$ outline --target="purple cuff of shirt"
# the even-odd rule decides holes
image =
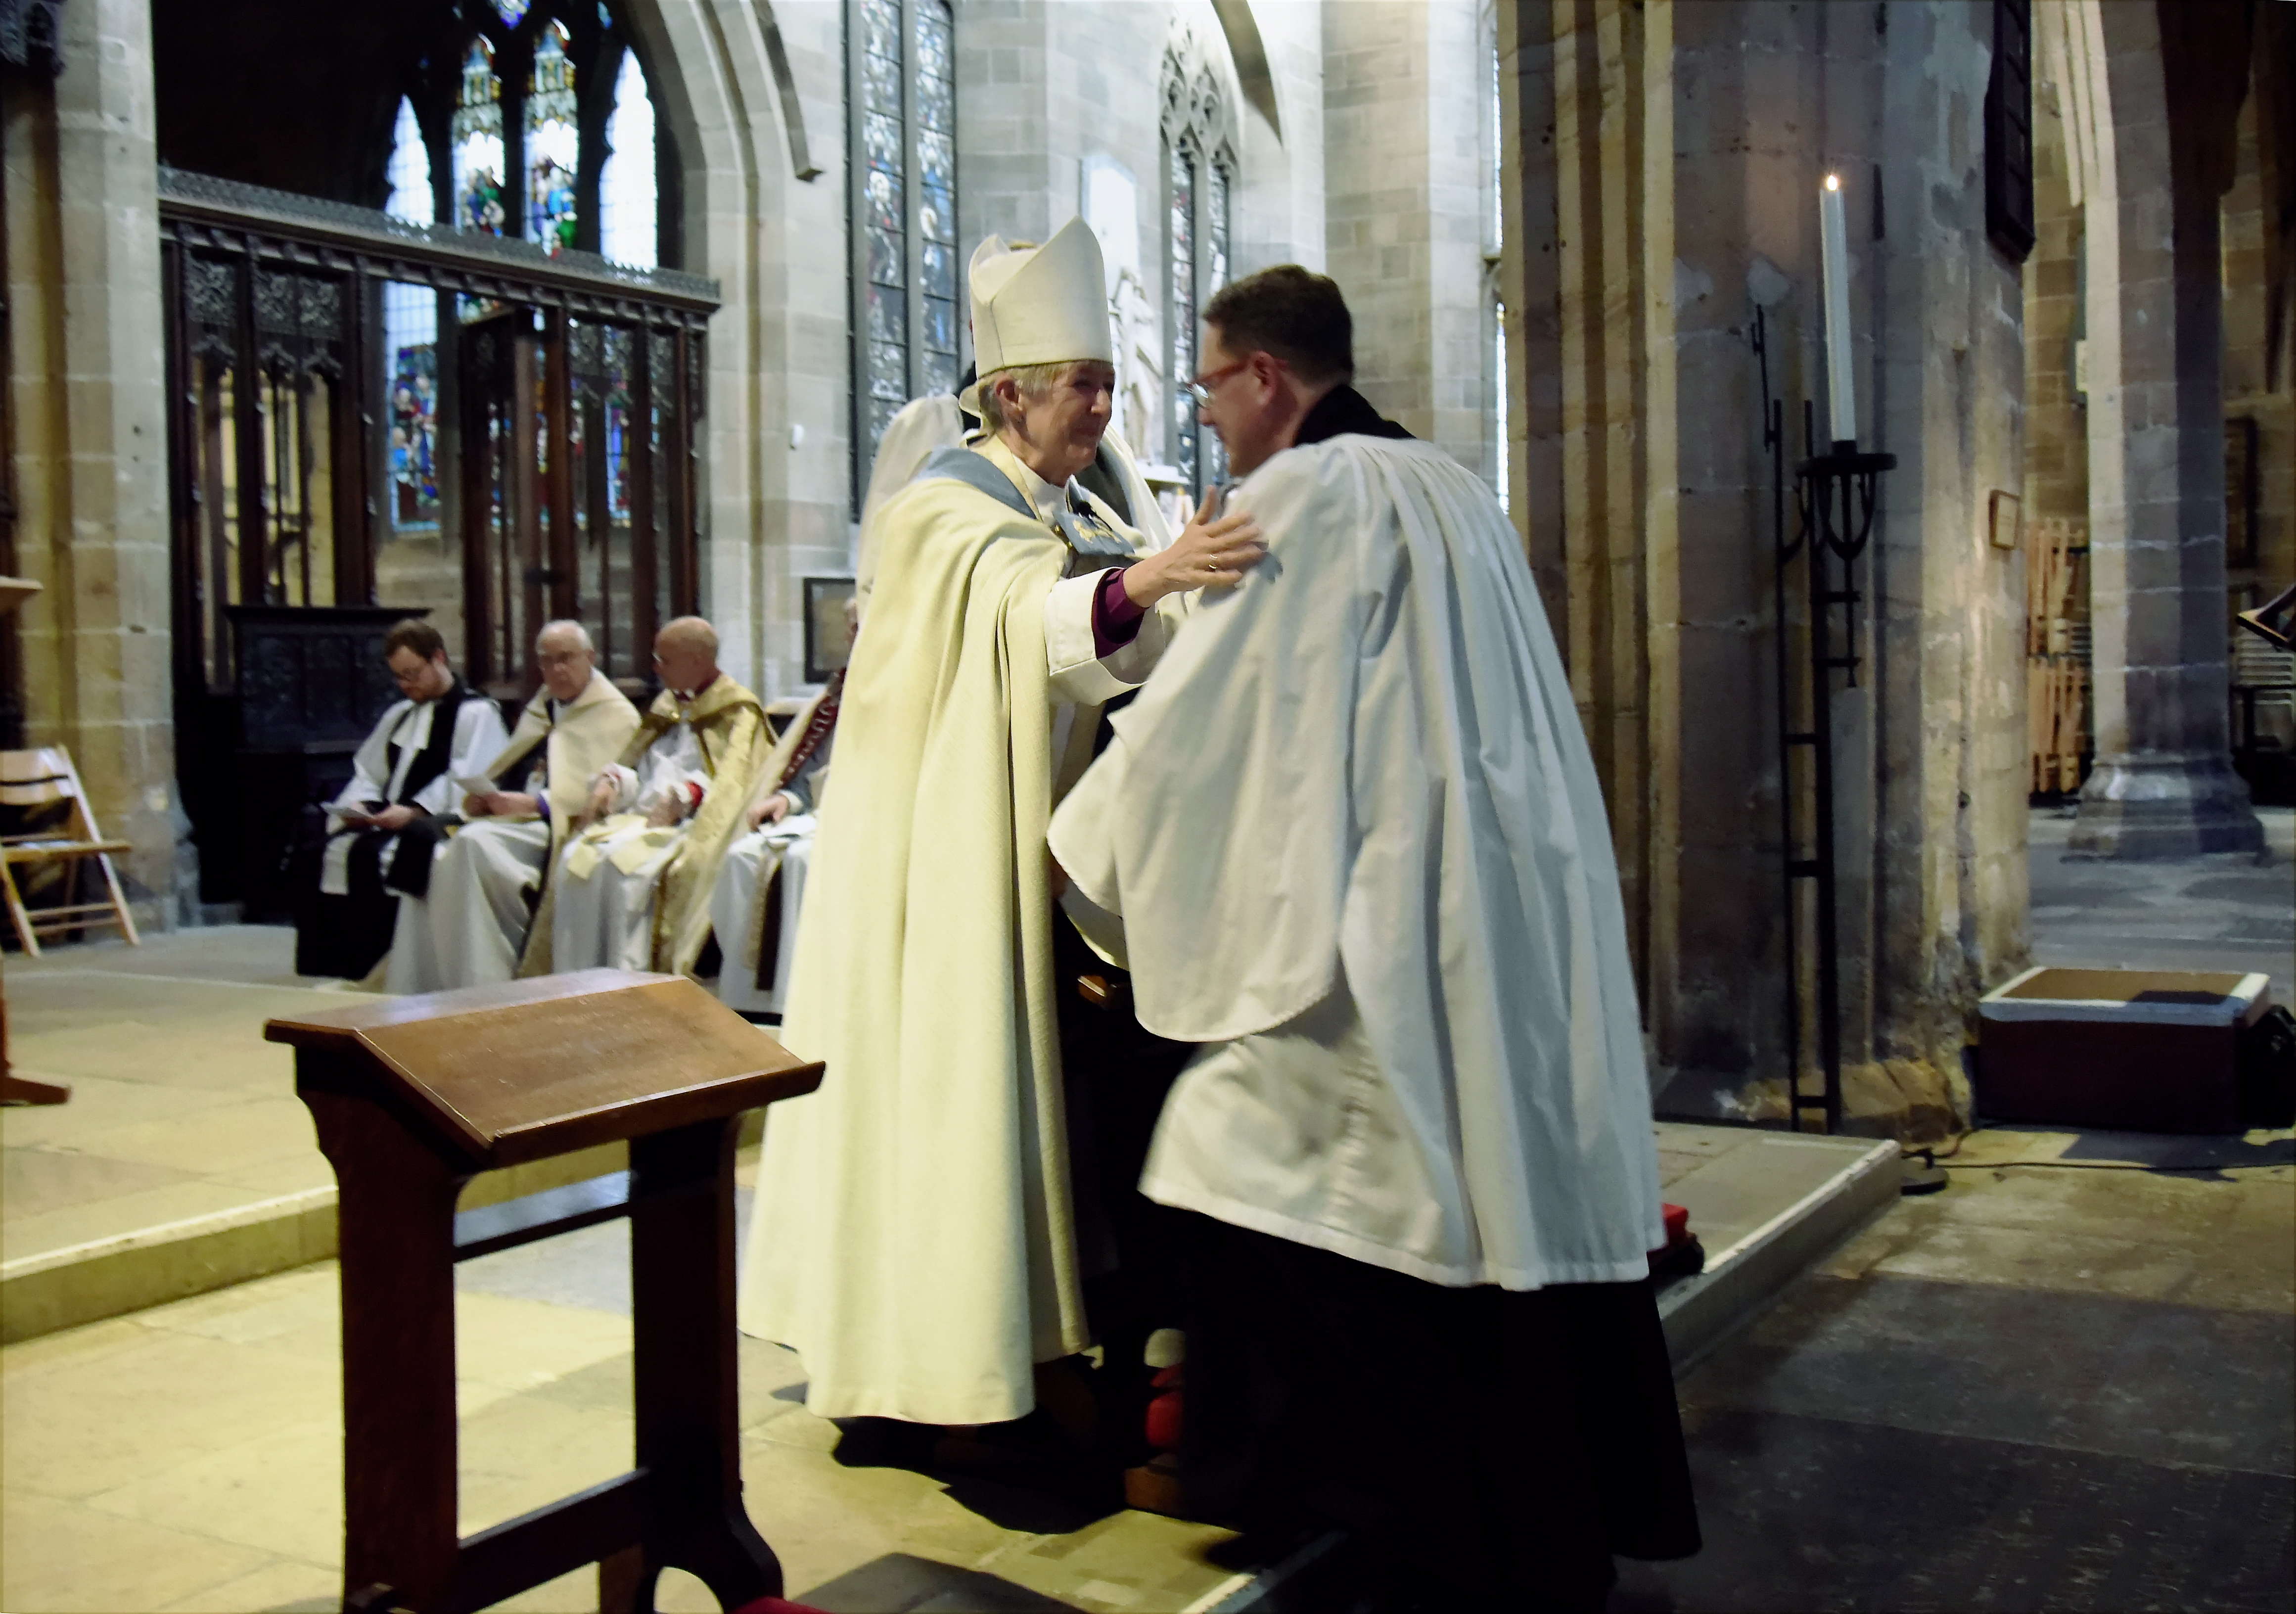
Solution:
[[[1096,658],[1106,658],[1135,641],[1147,608],[1132,601],[1124,585],[1124,569],[1113,569],[1104,574],[1094,600],[1092,620]]]
[[[535,791],[537,815],[545,821],[549,816],[550,810],[547,794],[544,791]]]

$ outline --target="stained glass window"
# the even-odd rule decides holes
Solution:
[[[636,53],[625,52],[615,82],[614,106],[606,128],[608,154],[601,174],[599,204],[600,250],[606,258],[636,267],[652,267],[658,265],[656,161],[654,111]]]
[[[503,177],[505,165],[501,109],[501,82],[494,68],[492,45],[482,37],[473,40],[465,60],[457,105],[451,127],[453,166],[454,225],[458,229],[501,235],[505,220],[503,194]]]
[[[916,138],[915,158],[920,193],[917,217],[920,262],[919,291],[922,300],[921,360],[917,390],[922,394],[953,390],[958,376],[959,327],[956,299],[956,251],[954,63],[951,18],[944,0],[924,0],[914,7]]]
[[[1168,50],[1163,68],[1165,253],[1169,462],[1190,499],[1199,499],[1229,474],[1226,455],[1217,434],[1203,428],[1186,384],[1204,368],[1198,326],[1205,303],[1231,278],[1232,201],[1235,175],[1233,138],[1219,78],[1192,37]]]
[[[1225,162],[1214,161],[1207,172],[1203,201],[1202,295],[1207,299],[1229,281],[1230,174]],[[1226,450],[1217,432],[1200,431],[1203,488],[1214,487],[1228,479]]]
[[[1200,494],[1197,407],[1185,384],[1198,373],[1195,207],[1196,162],[1186,142],[1171,143],[1168,151],[1168,222],[1173,426],[1173,462],[1190,489]]]
[[[863,0],[862,130],[865,158],[864,228],[867,259],[865,320],[868,451],[871,457],[891,416],[910,396],[906,297],[907,244],[906,197],[906,147],[903,86],[903,30],[900,0]]]
[[[886,426],[903,404],[914,397],[953,390],[959,377],[964,328],[957,238],[953,22],[947,0],[860,0],[849,37],[854,124],[856,485],[861,487]]]
[[[515,29],[527,14],[530,8],[530,0],[494,0],[495,6],[506,26]]]
[[[436,345],[439,293],[432,288],[388,282],[383,288],[385,389],[388,401],[388,448],[390,501],[387,526],[398,532],[434,528],[439,520],[438,387]]]
[[[563,24],[551,20],[538,29],[525,109],[525,160],[527,170],[527,236],[554,254],[575,245],[577,215],[576,185],[578,170],[578,136],[574,70],[566,53],[570,40]]]
[[[393,134],[393,145],[387,172],[391,189],[386,209],[392,217],[426,226],[435,222],[435,202],[430,155],[410,101],[403,96],[398,102]]]

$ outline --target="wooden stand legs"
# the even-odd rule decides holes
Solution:
[[[454,1282],[455,1198],[466,1176],[382,1104],[336,1090],[320,1054],[299,1055],[299,1086],[339,1177],[345,1440],[345,1607],[449,1614],[482,1608],[590,1561],[599,1562],[602,1609],[650,1614],[660,1570],[674,1565],[695,1574],[728,1609],[782,1591],[781,1566],[745,1513],[740,1471],[732,1180],[737,1118],[704,1121],[630,1140],[630,1192],[636,1374],[636,1466],[632,1472],[468,1538],[458,1538]]]
[[[736,1257],[731,1188],[737,1118],[680,1128],[631,1141],[631,1247],[638,1466],[652,1478],[642,1555],[633,1576],[633,1614],[652,1614],[653,1584],[661,1568],[675,1566],[696,1575],[728,1610],[783,1591],[780,1563],[749,1519],[742,1503],[738,1430],[738,1361],[734,1311]],[[610,1577],[602,1564],[602,1600]]]
[[[463,1178],[379,1103],[314,1087],[306,1080],[301,1092],[338,1179],[344,1422],[345,1608],[407,1608],[427,1614],[447,1608],[459,1554],[453,1241],[455,1201]]]

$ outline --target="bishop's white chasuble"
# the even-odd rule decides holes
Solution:
[[[1144,677],[1147,666],[1063,656],[1047,640],[1075,586],[1131,557],[1139,535],[1127,527],[1111,558],[1094,558],[962,464],[971,481],[931,464],[876,517],[876,587],[844,683],[836,762],[821,804],[780,1040],[829,1069],[819,1093],[775,1106],[768,1117],[738,1316],[744,1331],[791,1346],[808,1370],[808,1407],[821,1416],[880,1415],[929,1423],[976,1424],[1019,1418],[1034,1406],[1033,1366],[1087,1346],[1054,1009],[1045,832],[1058,776],[1054,719],[1079,698],[1095,704]],[[971,456],[1002,470],[1011,455],[995,445]],[[1171,613],[1141,629],[1160,649]]]

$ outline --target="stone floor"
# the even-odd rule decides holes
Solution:
[[[0,1110],[0,1261],[8,1262],[120,1234],[238,1208],[259,1200],[332,1186],[332,1172],[317,1151],[308,1112],[293,1095],[291,1051],[261,1040],[266,1018],[350,999],[339,985],[294,976],[291,931],[266,926],[175,931],[134,949],[111,942],[53,947],[37,961],[11,954],[5,964],[11,1059],[19,1074],[70,1086],[67,1105]]]
[[[1681,1393],[1707,1549],[1679,1565],[1627,1565],[1614,1610],[2095,1610],[2296,1608],[2296,1166],[2288,1131],[2220,1140],[1986,1131],[1965,1140],[1944,1193],[1902,1202],[1747,1330],[1725,1341],[1683,1380]]]
[[[2074,809],[2037,808],[2030,820],[2030,853],[2034,963],[2046,965],[2267,971],[2274,1002],[2296,1004],[2296,808],[2258,808],[2266,831],[2268,862],[2224,855],[2158,864],[2098,862],[2066,856]]]
[[[2287,1131],[2212,1141],[1994,1130],[1964,1140],[1944,1195],[1898,1203],[1755,1324],[1723,1340],[1686,1374],[1682,1395],[1709,1546],[1685,1564],[1628,1567],[1613,1607],[1621,1610],[2296,1608],[2296,1150]],[[7,1348],[0,1364],[0,1606],[12,1610],[332,1608],[340,1532],[335,1268],[324,1262]],[[72,1106],[1,1113],[0,1254],[61,1249],[130,1224],[326,1182],[279,1051],[251,1029],[318,988],[283,972],[280,935],[244,930],[163,937],[138,954],[78,948],[7,964],[15,1055],[25,1072],[74,1085]],[[839,1460],[839,1430],[804,1412],[792,1357],[743,1340],[742,1456],[751,1512],[785,1560],[792,1589],[832,1610],[1201,1610],[1253,1592],[1205,1554],[1220,1533],[1132,1512],[1098,1516],[1012,1487]],[[627,1465],[629,1348],[620,1227],[610,1226],[468,1264],[458,1272],[463,1528],[479,1528]],[[2064,861],[2057,820],[2034,822],[2035,954],[2041,963],[2271,969],[2276,999],[2291,1000],[2290,815],[2271,815],[2275,864],[2136,869]],[[1258,1597],[1263,1610],[1349,1608],[1343,1560]],[[524,1594],[505,1608],[594,1609],[586,1573]],[[1668,1176],[1683,1184],[1723,1146],[1685,1137],[1668,1143]],[[665,1609],[711,1608],[699,1584],[673,1577]]]

